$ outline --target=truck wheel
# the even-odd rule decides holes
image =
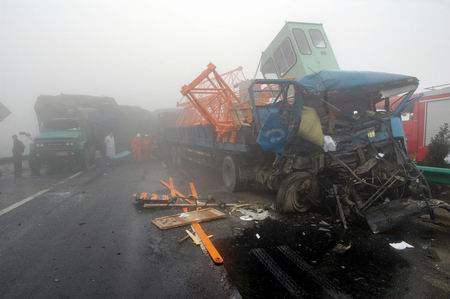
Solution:
[[[33,176],[37,176],[41,174],[40,173],[41,164],[39,160],[35,158],[31,158],[29,161],[29,165],[31,173]]]
[[[50,162],[49,160],[48,165],[48,173],[51,174],[55,174],[60,172],[62,167],[62,166],[58,161],[54,162]]]
[[[320,191],[316,178],[307,172],[296,172],[287,176],[282,182],[278,191],[276,199],[276,207],[279,212],[284,213],[305,212],[310,208],[311,204],[317,204]]]
[[[172,145],[171,152],[170,151],[172,166],[175,168],[179,167],[180,162],[179,159],[179,152],[177,147],[173,146]]]
[[[227,191],[232,192],[240,191],[244,189],[245,184],[242,175],[241,169],[238,160],[228,155],[224,157],[222,165],[222,177],[224,185]]]
[[[183,168],[183,167],[185,163],[184,164],[183,154],[183,150],[179,147],[177,147],[176,150],[176,166],[179,168]]]
[[[89,150],[85,149],[84,149],[82,154],[80,163],[81,167],[81,171],[82,170],[84,171],[88,169],[90,162],[90,155]]]

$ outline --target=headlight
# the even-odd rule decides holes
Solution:
[[[375,131],[373,128],[371,131],[370,129],[367,133],[367,136],[370,138],[374,138],[376,135]]]
[[[64,144],[68,147],[72,147],[74,144],[74,142],[67,142]]]
[[[42,143],[36,143],[35,145],[38,149],[38,147],[42,147],[45,145]]]

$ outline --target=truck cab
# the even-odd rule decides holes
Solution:
[[[82,119],[72,118],[55,118],[45,120],[40,123],[40,133],[34,139],[30,147],[30,168],[34,174],[38,174],[42,164],[46,164],[51,172],[57,171],[64,166],[68,162],[79,165],[82,169],[86,169],[93,159],[95,152],[92,142],[91,133],[88,127],[84,123]]]
[[[306,75],[315,73],[321,70],[340,70],[330,43],[324,30],[322,24],[294,22],[286,22],[285,26],[280,31],[262,54],[261,59],[261,73],[265,79],[298,79]]]
[[[94,97],[79,95],[59,95],[55,96],[39,96],[36,101],[35,108],[40,133],[35,137],[30,149],[30,168],[33,174],[39,174],[42,165],[47,165],[50,172],[55,172],[66,166],[75,166],[85,170],[94,161],[95,155],[97,149],[102,150],[104,136],[112,131],[112,121],[109,120],[112,109],[116,104],[113,98]]]

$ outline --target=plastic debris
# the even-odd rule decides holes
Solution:
[[[407,248],[413,248],[415,247],[409,244],[404,241],[401,242],[397,243],[389,243],[389,245],[395,249],[399,250],[403,250]]]
[[[347,244],[339,243],[331,250],[334,252],[340,254],[344,253],[350,249],[352,245],[351,241],[350,243]]]
[[[323,150],[326,152],[331,151],[336,151],[336,144],[332,137],[327,135],[325,135],[324,138]]]
[[[265,210],[258,208],[254,210],[252,210],[248,208],[241,208],[237,209],[237,211],[244,215],[244,216],[241,217],[239,218],[242,220],[248,221],[248,220],[250,216],[251,220],[261,221],[265,219],[269,216],[269,212],[266,210]],[[247,217],[243,219],[241,218],[245,216]]]

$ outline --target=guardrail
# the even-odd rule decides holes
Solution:
[[[429,183],[442,184],[450,185],[450,169],[448,168],[442,168],[425,166],[417,165],[417,168],[422,171],[425,177]]]

